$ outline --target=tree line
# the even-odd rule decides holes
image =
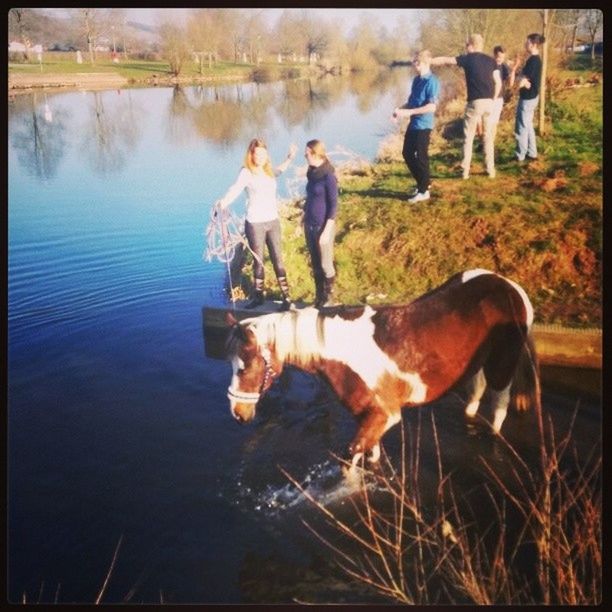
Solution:
[[[179,74],[187,61],[197,58],[202,68],[221,61],[256,64],[273,61],[316,63],[325,67],[361,71],[400,60],[409,60],[416,49],[429,48],[435,55],[462,54],[468,34],[479,32],[485,39],[485,50],[492,52],[493,45],[504,44],[510,57],[521,52],[525,36],[532,31],[544,34],[551,48],[566,54],[575,47],[578,40],[588,41],[594,57],[596,41],[602,37],[603,13],[596,9],[431,9],[420,11],[416,37],[410,41],[411,22],[418,13],[398,11],[397,24],[390,30],[374,18],[364,15],[348,33],[335,21],[326,17],[324,9],[286,9],[272,22],[265,9],[229,8],[192,8],[183,24],[161,16],[150,40],[139,39],[134,29],[129,27],[124,9],[79,8],[65,9],[65,18],[54,17],[43,9],[13,8],[9,12],[9,37],[25,44],[26,49],[39,42],[48,48],[53,44],[85,51],[90,63],[96,63],[96,49],[101,43],[125,55],[149,52],[168,62],[172,73]]]

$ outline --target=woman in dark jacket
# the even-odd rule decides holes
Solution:
[[[306,193],[306,200],[304,212],[304,226],[306,242],[310,255],[316,290],[315,307],[319,308],[332,305],[331,299],[335,279],[334,256],[335,220],[338,197],[338,188],[334,168],[327,157],[324,143],[315,139],[306,143],[305,156],[308,163]]]

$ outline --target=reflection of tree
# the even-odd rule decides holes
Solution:
[[[345,79],[329,76],[314,80],[312,79],[286,82],[284,95],[280,98],[277,111],[287,127],[291,127],[302,124],[308,129],[314,125],[320,113],[330,108],[332,104],[342,98],[346,92],[346,83]]]
[[[227,90],[211,89],[208,96],[201,95],[199,104],[193,110],[193,120],[198,134],[218,144],[229,145],[239,140],[247,140],[266,131],[270,119],[269,112],[274,102],[274,90],[268,87],[256,85],[253,95],[246,97],[243,85],[237,85],[234,96]]]
[[[105,94],[101,92],[92,93],[93,103],[82,141],[84,147],[88,150],[94,169],[103,175],[120,170],[124,165],[127,154],[135,147],[140,135],[140,119],[137,115],[139,110],[133,103],[128,89],[125,102],[115,104],[112,113],[107,113],[104,98]],[[109,93],[105,95],[113,95]]]
[[[376,70],[374,71],[363,71],[352,73],[350,77],[350,90],[357,96],[357,106],[361,112],[369,112],[387,89],[393,80],[392,72],[388,70]]]
[[[192,117],[192,105],[187,96],[184,88],[176,85],[173,89],[168,111],[167,134],[170,141],[179,144],[187,142],[193,138]]]
[[[12,135],[12,145],[17,152],[19,162],[25,166],[31,173],[38,177],[47,179],[55,176],[60,161],[64,154],[66,142],[66,126],[69,115],[65,110],[59,108],[53,109],[47,102],[42,108],[38,107],[37,94],[30,96],[24,96],[20,108],[13,108],[11,113],[10,122],[14,123],[9,130]]]

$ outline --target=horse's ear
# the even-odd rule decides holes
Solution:
[[[230,327],[232,327],[238,324],[238,321],[232,313],[228,311],[225,316],[226,324]]]

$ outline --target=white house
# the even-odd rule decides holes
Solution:
[[[25,45],[21,43],[16,41],[13,41],[9,43],[9,47],[8,49],[9,53],[17,53],[21,52],[22,53],[26,51],[26,47]]]

